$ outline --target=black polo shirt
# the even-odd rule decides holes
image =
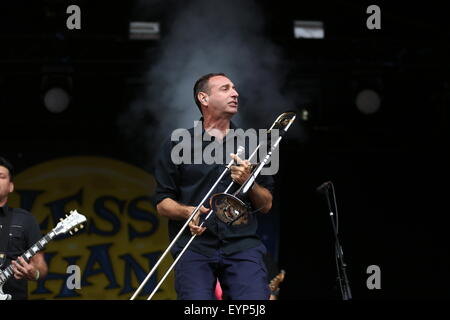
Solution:
[[[0,232],[9,232],[6,256],[6,260],[2,268],[5,268],[10,265],[12,260],[15,260],[41,238],[41,234],[38,223],[34,216],[29,212],[25,210],[16,208],[11,208],[6,205],[0,208]],[[28,298],[28,280],[18,280],[11,276],[3,287],[3,292],[11,295],[13,300],[24,299]],[[4,225],[7,211],[12,215],[10,222],[9,230],[5,229]]]
[[[155,198],[155,206],[165,198],[170,198],[182,204],[196,207],[202,200],[221,174],[231,159],[229,155],[230,145],[232,145],[231,152],[236,154],[237,146],[244,144],[246,156],[241,159],[249,159],[249,143],[248,139],[243,140],[228,133],[221,142],[206,134],[212,141],[203,141],[202,137],[206,133],[200,120],[196,131],[192,128],[188,130],[190,140],[172,141],[170,137],[164,142],[157,156],[154,175],[157,183]],[[230,226],[223,222],[213,213],[205,223],[206,231],[191,243],[190,249],[201,254],[212,256],[217,249],[226,254],[231,254],[246,249],[258,246],[261,242],[256,232],[257,224],[256,213],[249,216]],[[191,164],[176,164],[172,161],[171,154],[173,148],[179,144],[187,142],[190,148]],[[207,164],[202,156],[201,163],[194,164],[194,153],[205,152],[205,148],[208,154],[215,155],[214,150],[222,150],[218,157],[223,156],[220,164],[215,163]],[[172,254],[176,255],[186,244],[191,236],[188,226],[172,250]],[[255,182],[272,192],[274,182],[272,176],[259,174]],[[171,242],[186,221],[178,221],[169,219],[169,237]],[[230,172],[227,172],[212,194],[224,192],[232,181]],[[228,193],[232,193],[240,187],[235,182]],[[209,198],[203,206],[209,208]],[[230,128],[236,130],[236,126],[231,122]],[[252,205],[248,199],[243,199],[247,204]],[[184,152],[180,151],[180,156],[184,156]],[[194,139],[200,139],[195,142]]]

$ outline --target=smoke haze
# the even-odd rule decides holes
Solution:
[[[148,85],[144,93],[132,102],[129,109],[119,120],[123,132],[144,148],[143,153],[151,154],[157,151],[162,140],[168,137],[175,128],[190,128],[201,116],[193,98],[193,85],[200,76],[213,72],[224,72],[234,83],[240,95],[239,112],[233,119],[236,124],[246,128],[268,128],[279,114],[287,110],[295,110],[293,99],[282,95],[281,90],[284,84],[287,68],[283,63],[282,52],[271,40],[264,36],[264,14],[255,1],[242,1],[234,0],[224,1],[195,0],[184,2],[163,1],[166,9],[170,7],[170,12],[166,12],[166,24],[161,25],[162,33],[156,61],[152,62],[146,76]],[[161,5],[162,1],[140,1],[135,8],[141,18],[155,14],[153,10]],[[291,134],[299,134],[293,125]]]

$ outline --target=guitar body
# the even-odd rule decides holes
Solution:
[[[3,285],[0,285],[0,300],[11,300],[11,295],[7,294],[4,294],[2,289]]]

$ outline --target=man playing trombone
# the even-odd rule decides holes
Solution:
[[[257,220],[253,213],[243,216],[231,224],[221,221],[216,215],[212,215],[200,226],[200,222],[210,210],[208,200],[199,209],[189,224],[171,250],[173,257],[177,257],[193,235],[197,236],[183,254],[175,266],[175,287],[178,299],[201,300],[215,299],[214,290],[218,278],[224,294],[231,299],[244,299],[257,300],[268,299],[270,294],[266,267],[263,261],[266,248],[257,235]],[[164,144],[156,160],[155,175],[157,183],[155,200],[158,213],[169,219],[169,239],[173,239],[201,201],[223,169],[227,159],[234,159],[235,163],[214,189],[214,194],[226,191],[228,185],[233,187],[227,192],[232,193],[250,177],[252,166],[249,161],[241,159],[238,155],[225,153],[225,145],[230,142],[227,135],[231,129],[237,129],[230,119],[238,112],[238,93],[232,81],[222,73],[204,75],[196,81],[194,88],[194,99],[203,116],[198,125],[202,125],[202,135],[209,135],[211,140],[202,139],[201,150],[197,150],[192,142],[192,153],[201,152],[212,142],[224,147],[222,163],[207,164],[203,162],[199,164],[191,163],[175,164],[171,156],[171,150],[177,143],[168,139]],[[258,176],[243,200],[255,212],[267,213],[272,208],[272,198],[273,178],[269,175]],[[188,130],[195,139],[194,128]]]

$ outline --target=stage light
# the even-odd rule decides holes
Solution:
[[[46,109],[53,113],[60,113],[64,111],[69,107],[73,93],[73,80],[71,75],[74,71],[70,65],[45,65],[43,68],[43,73],[41,87],[41,98]]]
[[[129,39],[134,40],[156,40],[160,39],[160,26],[159,22],[130,22],[129,35]]]
[[[355,103],[360,112],[364,114],[371,114],[375,113],[379,110],[381,101],[381,99],[379,95],[375,90],[369,89],[364,89],[359,92],[356,97]]]
[[[294,21],[294,37],[297,39],[301,38],[314,39],[323,39],[324,37],[324,33],[323,22],[319,21],[307,21],[298,20]]]
[[[302,109],[301,112],[301,119],[304,121],[308,121],[309,119],[309,111],[306,109]]]
[[[70,97],[67,91],[62,88],[58,87],[53,87],[55,88],[51,88],[45,93],[44,98],[44,104],[47,109],[51,112],[54,113],[60,113],[66,110],[69,105],[70,101]]]

